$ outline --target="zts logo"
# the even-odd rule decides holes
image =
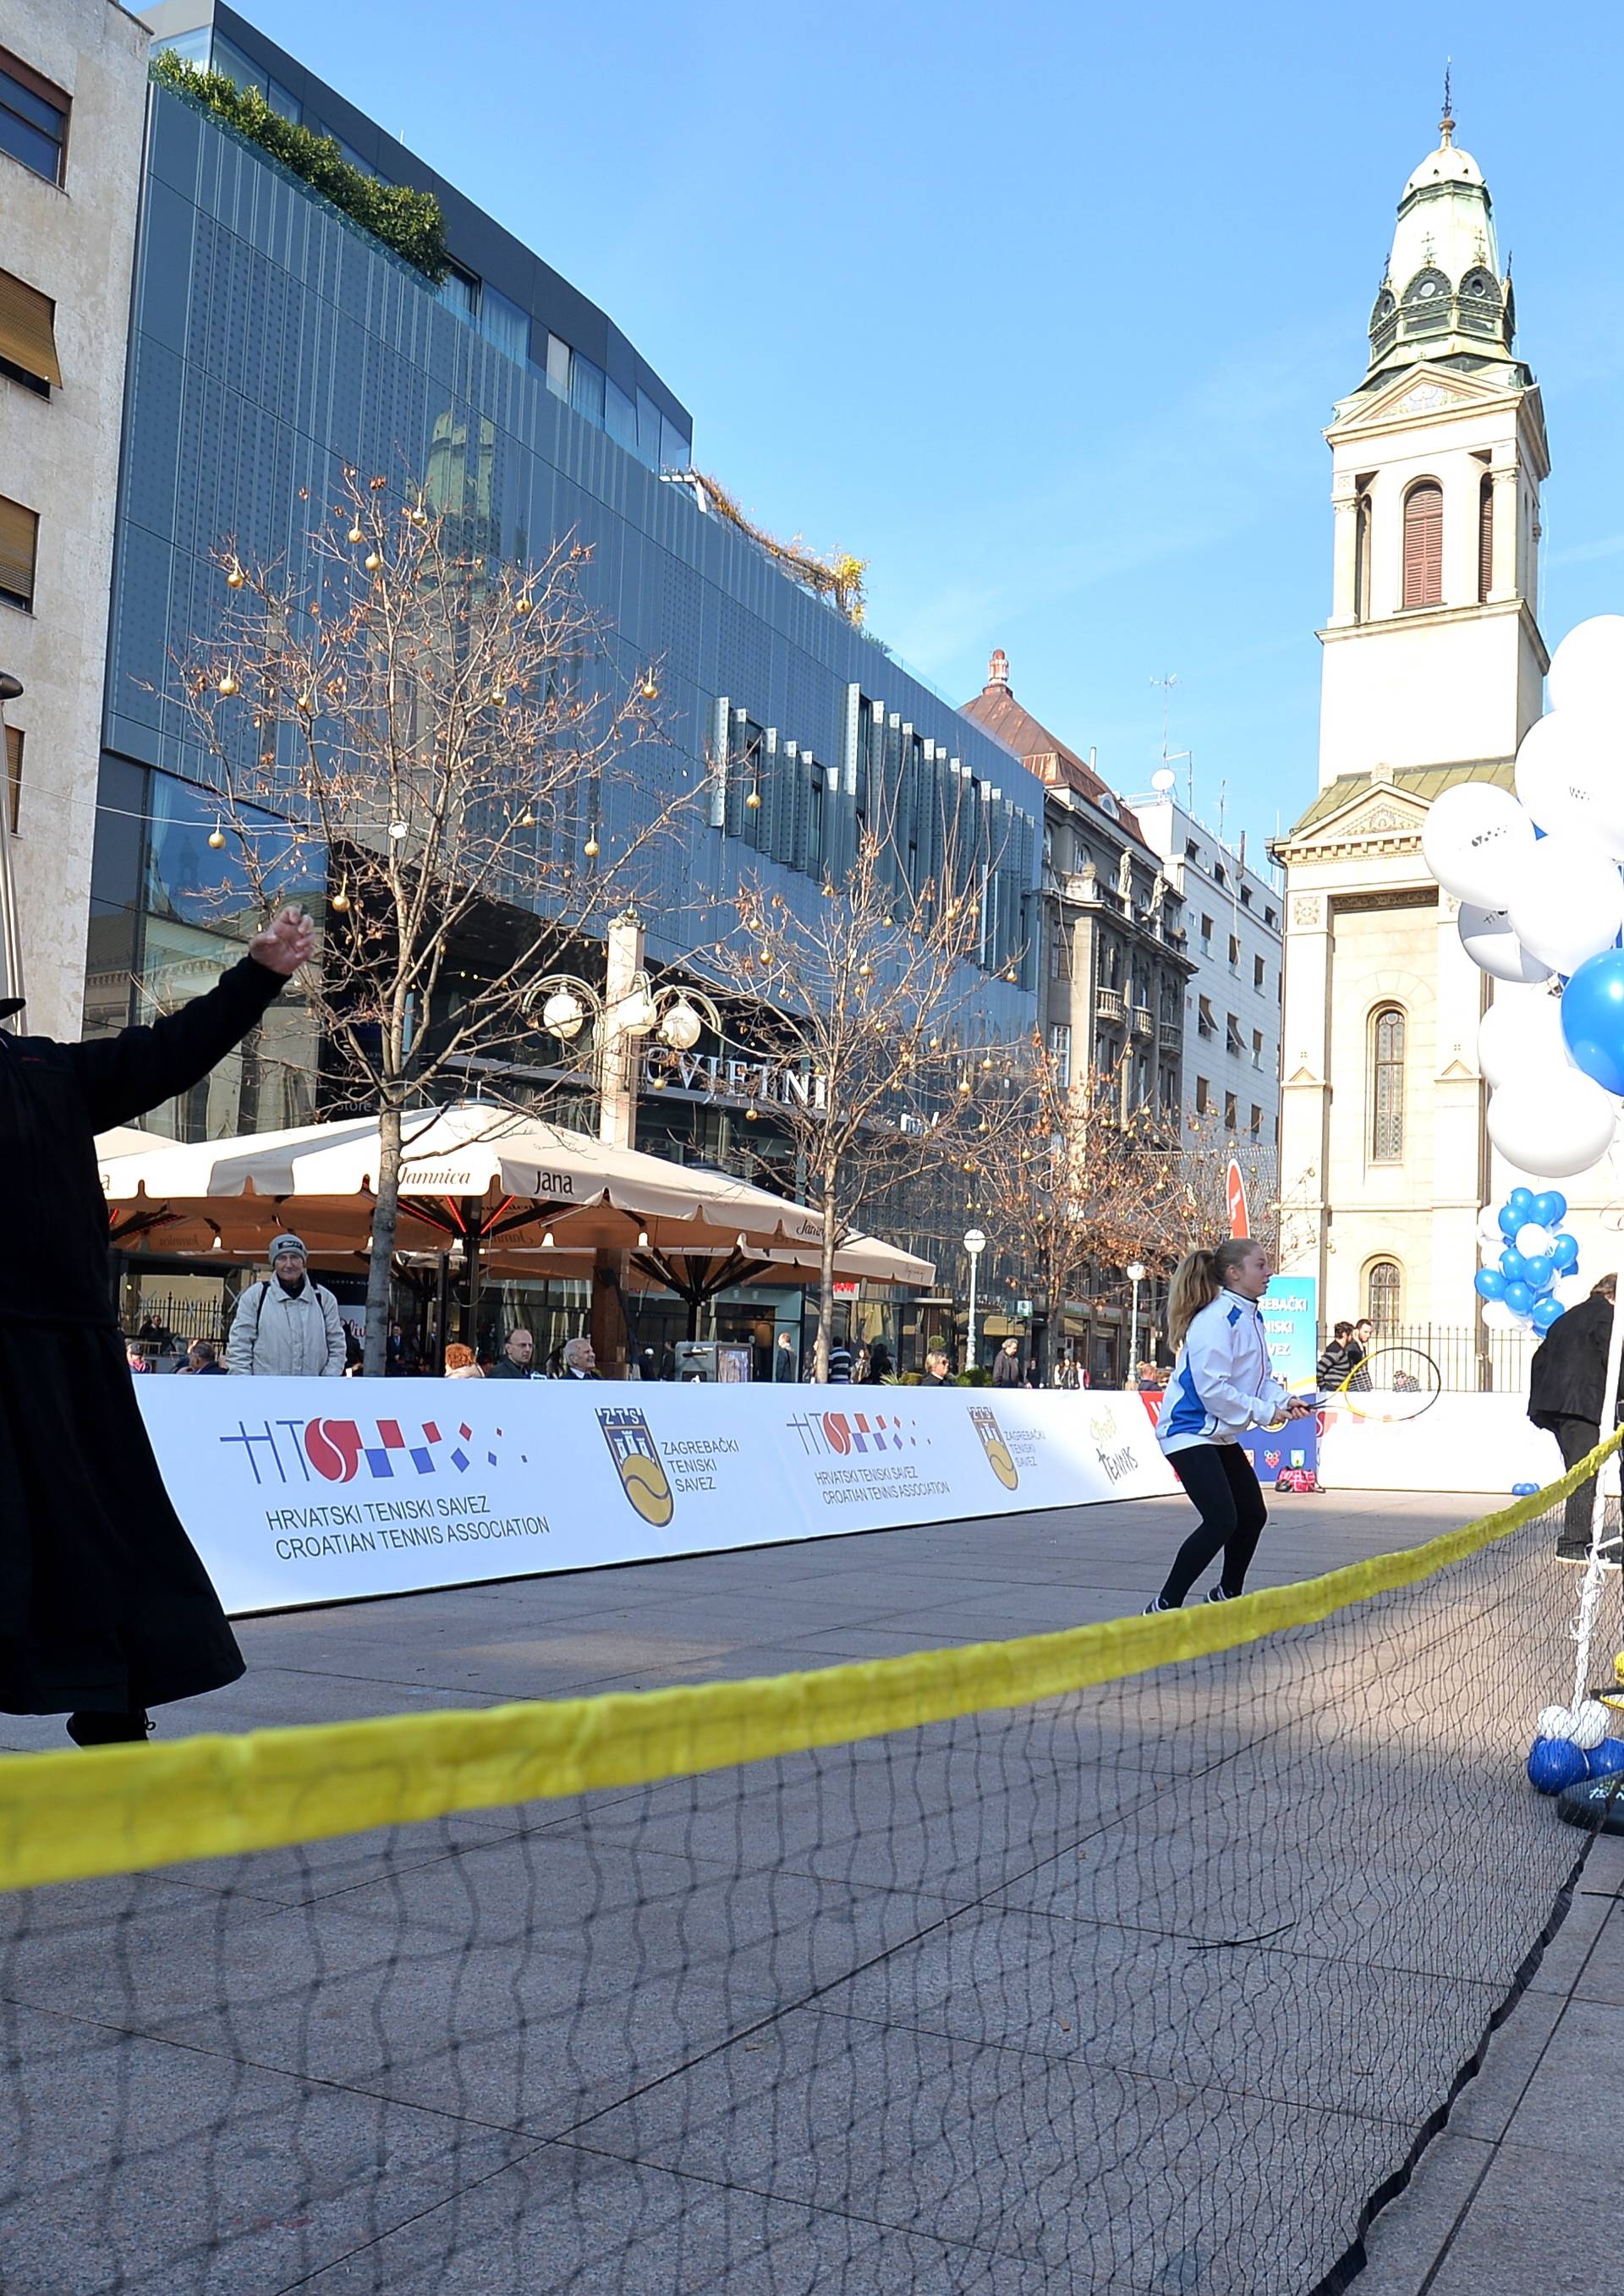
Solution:
[[[674,1496],[644,1412],[634,1406],[600,1407],[595,1414],[627,1499],[640,1516],[653,1527],[663,1528],[673,1519]]]
[[[1014,1462],[992,1409],[984,1406],[971,1406],[970,1415],[993,1472],[1005,1488],[1013,1492],[1019,1487],[1019,1474]]]

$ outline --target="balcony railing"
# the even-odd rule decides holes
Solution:
[[[1136,1038],[1148,1039],[1154,1034],[1155,1023],[1153,1014],[1150,1008],[1141,1006],[1134,1008],[1132,1015],[1132,1033]]]
[[[1163,1050],[1176,1050],[1181,1043],[1182,1029],[1178,1022],[1163,1021],[1160,1027],[1160,1045]]]
[[[1095,1001],[1096,1016],[1100,1019],[1120,1022],[1124,1019],[1124,999],[1120,991],[1103,987],[1096,991]]]

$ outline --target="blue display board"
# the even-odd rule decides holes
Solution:
[[[1291,1390],[1303,1392],[1315,1385],[1317,1356],[1318,1302],[1316,1276],[1274,1276],[1261,1304],[1271,1361],[1275,1376]]]
[[[1318,1438],[1316,1417],[1309,1416],[1291,1422],[1278,1430],[1252,1430],[1239,1437],[1240,1445],[1251,1459],[1259,1481],[1267,1488],[1274,1486],[1283,1468],[1305,1468],[1317,1473]]]

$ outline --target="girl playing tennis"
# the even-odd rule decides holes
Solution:
[[[1205,1599],[1217,1602],[1238,1597],[1267,1514],[1251,1459],[1236,1439],[1243,1432],[1313,1413],[1313,1398],[1291,1396],[1272,1373],[1259,1306],[1273,1273],[1267,1253],[1257,1241],[1234,1240],[1185,1255],[1174,1275],[1169,1303],[1169,1326],[1179,1351],[1157,1425],[1158,1442],[1199,1512],[1200,1521],[1179,1549],[1161,1593],[1146,1606],[1147,1614],[1182,1607],[1196,1579],[1222,1551],[1223,1570]]]

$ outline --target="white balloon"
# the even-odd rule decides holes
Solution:
[[[1548,1254],[1553,1248],[1554,1239],[1551,1230],[1538,1223],[1529,1222],[1518,1230],[1514,1242],[1514,1249],[1524,1257]]]
[[[1593,1281],[1589,1276],[1575,1272],[1557,1278],[1553,1287],[1553,1295],[1565,1309],[1579,1305],[1589,1296]]]
[[[1423,831],[1423,852],[1429,868],[1445,890],[1461,899],[1491,908],[1506,906],[1536,842],[1532,820],[1509,791],[1490,783],[1475,781],[1456,784],[1443,791],[1431,807]]]
[[[1537,824],[1548,833],[1572,832],[1595,841],[1615,858],[1624,857],[1624,789],[1620,788],[1620,765],[1624,763],[1616,717],[1605,720],[1593,709],[1549,713],[1531,726],[1519,750],[1515,766],[1516,794]]]
[[[1480,1066],[1492,1086],[1498,1086],[1530,1081],[1546,1074],[1574,1068],[1562,1029],[1560,999],[1538,990],[1499,992],[1479,1022],[1478,1046]]]
[[[1585,1170],[1600,1160],[1612,1143],[1620,1104],[1589,1077],[1573,1069],[1563,1071],[1548,1070],[1530,1079],[1507,1083],[1490,1094],[1486,1119],[1491,1140],[1503,1156],[1521,1171],[1536,1177],[1564,1178]]]
[[[1526,985],[1548,980],[1551,969],[1523,948],[1511,928],[1507,911],[1462,902],[1456,924],[1463,947],[1475,964],[1496,979]]]
[[[1549,698],[1553,710],[1591,706],[1612,709],[1624,705],[1624,616],[1603,614],[1579,624],[1559,644],[1551,660],[1548,680]]]
[[[1490,1331],[1504,1332],[1528,1328],[1528,1319],[1519,1316],[1501,1300],[1485,1301],[1481,1303],[1480,1312],[1485,1327]]]
[[[1572,1710],[1572,1726],[1568,1734],[1571,1742],[1582,1751],[1588,1751],[1599,1746],[1610,1734],[1611,1719],[1608,1709],[1596,1700],[1585,1699]]]
[[[1492,1250],[1497,1254],[1505,1246],[1505,1237],[1500,1226],[1497,1207],[1489,1206],[1484,1208],[1480,1215],[1477,1231],[1478,1240],[1486,1250]]]
[[[1508,903],[1512,928],[1529,952],[1560,973],[1571,974],[1586,959],[1613,945],[1624,922],[1624,883],[1615,862],[1591,840],[1570,832],[1553,833],[1536,845],[1521,862],[1518,882]]]

